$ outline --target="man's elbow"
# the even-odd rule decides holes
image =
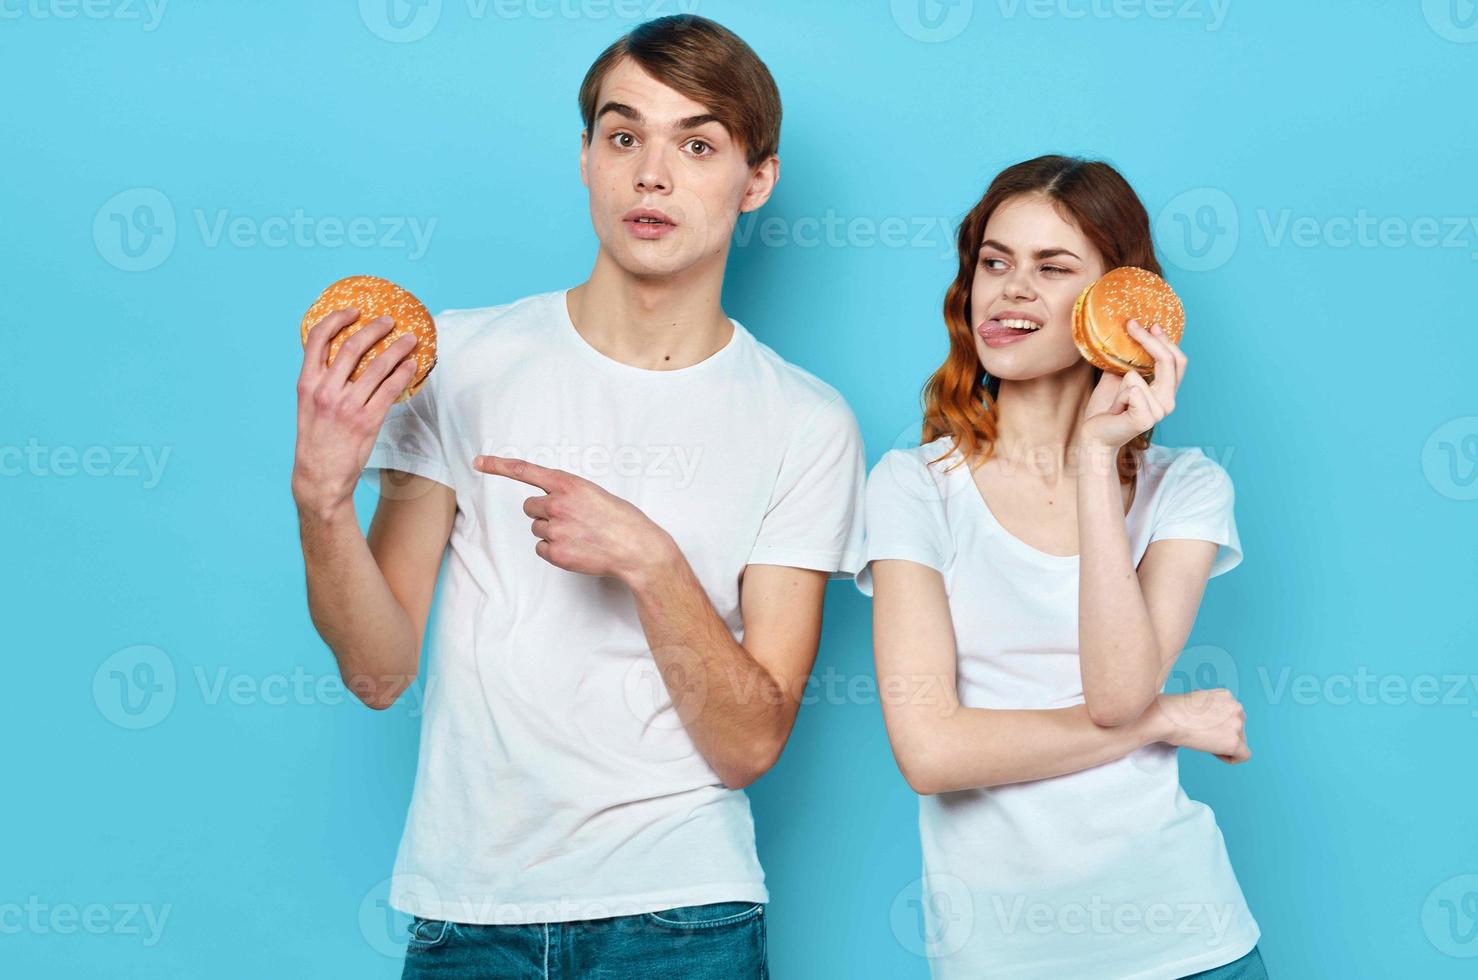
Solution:
[[[765,773],[757,768],[747,767],[725,766],[719,774],[722,784],[729,790],[743,790],[759,779]]]
[[[346,685],[365,706],[377,711],[387,710],[397,702],[400,696],[414,681],[414,674],[408,677],[386,678],[345,678]]]
[[[771,739],[755,744],[745,753],[733,759],[727,760],[717,771],[725,787],[731,789],[744,789],[755,782],[773,768],[777,761],[785,742]]]

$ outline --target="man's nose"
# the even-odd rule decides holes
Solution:
[[[671,174],[663,152],[660,148],[651,148],[642,154],[635,177],[635,185],[637,190],[643,193],[667,193],[671,188]]]

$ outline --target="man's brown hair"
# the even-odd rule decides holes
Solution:
[[[586,132],[593,135],[599,89],[607,73],[624,58],[630,58],[635,64],[662,83],[705,106],[744,148],[748,165],[753,167],[777,152],[782,112],[779,91],[767,67],[742,39],[715,21],[696,15],[674,15],[643,22],[607,48],[590,67],[580,87],[579,105]]]

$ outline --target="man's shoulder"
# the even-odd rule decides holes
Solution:
[[[502,304],[479,307],[446,308],[434,315],[439,350],[455,349],[473,341],[502,340],[513,340],[544,330],[549,326],[551,305],[559,292],[547,292],[528,295]]]
[[[804,418],[812,416],[829,416],[841,422],[855,422],[850,407],[838,389],[803,367],[787,360],[769,346],[753,338],[753,357],[758,369],[760,383],[772,389],[778,401],[786,406],[788,414]]]

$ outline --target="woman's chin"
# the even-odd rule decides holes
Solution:
[[[1073,356],[1047,360],[1038,356],[1020,357],[994,349],[978,351],[980,362],[986,374],[991,378],[1003,381],[1029,381],[1083,369],[1085,377],[1093,367],[1074,352]]]

